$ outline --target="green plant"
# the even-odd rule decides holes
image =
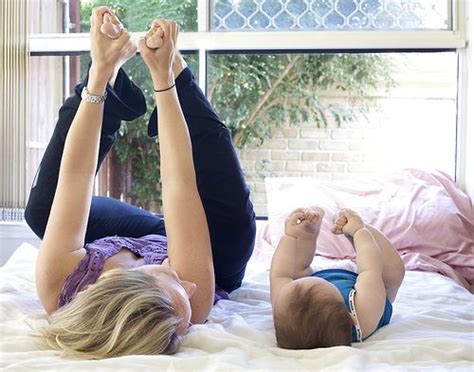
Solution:
[[[378,87],[382,84],[389,88],[395,84],[391,76],[393,69],[389,59],[382,54],[218,54],[209,56],[208,96],[216,110],[231,130],[235,144],[239,147],[251,146],[258,147],[278,129],[290,121],[293,125],[312,120],[322,127],[327,126],[331,117],[337,125],[353,120],[358,113],[363,113],[369,109],[368,101],[364,100],[370,90]],[[148,209],[155,210],[160,203],[159,155],[157,143],[147,137],[146,130],[148,115],[123,125],[115,149],[122,164],[128,164],[132,182],[130,190],[125,190],[129,201]],[[130,31],[142,31],[147,29],[151,20],[157,17],[173,18],[180,24],[182,31],[197,31],[196,0],[167,1],[163,0],[90,0],[81,4],[81,27],[86,31],[89,27],[89,16],[93,7],[100,5],[108,5],[114,8],[122,21]],[[150,113],[154,106],[151,82],[146,68],[139,58],[134,58],[125,65],[131,78],[141,86],[145,94]],[[325,102],[320,98],[321,91],[334,90],[342,92],[348,97],[347,105],[338,105]],[[195,54],[186,58],[192,69],[197,72],[197,59]],[[357,101],[357,110],[352,108]]]
[[[329,117],[333,118],[337,125],[354,119],[356,110],[351,109],[356,101],[367,96],[368,90],[377,88],[382,82],[389,88],[393,86],[394,82],[390,74],[393,69],[389,59],[379,54],[338,54],[275,54],[271,55],[259,54],[217,55],[211,57],[210,80],[208,95],[217,111],[225,120],[232,132],[235,144],[240,147],[251,144],[258,146],[271,137],[275,129],[284,126],[288,119],[294,126],[309,120],[315,121],[320,127],[327,127]],[[349,100],[347,105],[325,103],[320,97],[320,93],[328,90],[336,90],[345,93]],[[368,109],[368,101],[364,100],[357,108],[361,114]]]

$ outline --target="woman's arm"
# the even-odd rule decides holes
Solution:
[[[66,277],[73,267],[72,263],[77,263],[77,258],[84,244],[87,223],[92,196],[95,173],[96,169],[104,103],[93,103],[81,101],[66,138],[60,168],[58,182],[43,240],[39,251],[36,270],[38,294],[47,311],[54,311],[58,293]],[[95,8],[92,18],[93,22],[91,30],[91,53],[92,61],[87,88],[88,92],[93,95],[103,95],[108,81],[111,76],[122,49],[129,39],[129,35],[125,32],[116,40],[110,40],[99,31],[103,15],[111,10],[106,7]]]
[[[205,213],[198,191],[192,153],[192,147],[186,123],[179,102],[176,89],[172,88],[164,91],[155,93],[158,115],[158,127],[160,151],[163,209],[167,234],[169,263],[177,272],[181,279],[196,283],[197,287],[195,294],[191,297],[192,315],[191,322],[200,324],[206,320],[213,303],[215,284],[210,237]],[[150,70],[155,90],[164,90],[174,85],[174,77],[172,71],[172,65],[175,53],[177,35],[179,30],[176,23],[164,20],[157,20],[154,27],[161,29],[163,42],[159,49],[151,49],[146,46],[146,41],[143,37],[139,42],[139,50]]]

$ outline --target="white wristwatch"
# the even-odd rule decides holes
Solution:
[[[104,95],[94,95],[90,94],[86,87],[84,87],[81,93],[81,99],[84,101],[95,104],[99,104],[104,103],[107,97],[107,91],[104,92]]]

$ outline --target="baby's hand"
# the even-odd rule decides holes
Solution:
[[[319,233],[322,219],[324,215],[324,210],[315,206],[314,208],[308,209],[300,208],[293,211],[287,218],[285,222],[285,234],[292,237],[302,239],[316,239]]]
[[[361,217],[355,212],[349,209],[345,208],[340,210],[338,218],[337,217],[331,230],[334,234],[344,234],[353,237],[356,231],[360,229],[365,227],[364,223]]]

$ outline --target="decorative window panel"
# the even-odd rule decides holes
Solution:
[[[390,29],[413,30],[421,29],[442,30],[451,29],[451,24],[449,15],[450,1],[444,0],[215,0],[212,12],[212,21],[213,29],[217,31],[258,30],[349,30],[372,29],[383,30]]]

